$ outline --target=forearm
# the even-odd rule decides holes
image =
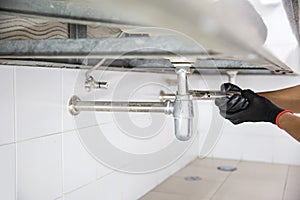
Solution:
[[[300,142],[300,117],[297,116],[290,113],[285,113],[279,118],[278,123],[280,127],[288,133],[299,142]]]
[[[259,95],[264,97],[268,99],[277,106],[283,109],[291,110],[292,111],[296,113],[300,113],[300,85],[293,87],[275,91],[258,93]]]

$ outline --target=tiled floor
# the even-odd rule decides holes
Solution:
[[[300,166],[293,166],[261,163],[218,159],[197,159],[162,183],[139,200],[300,200]],[[231,172],[225,172],[217,170],[217,166],[225,166],[223,165],[237,167],[237,171]],[[202,180],[194,181],[188,181],[184,178],[188,176],[199,176]]]

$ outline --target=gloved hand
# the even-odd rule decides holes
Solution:
[[[226,83],[221,86],[221,91],[225,93],[232,91],[240,91],[241,95],[236,94],[229,98],[227,97],[219,98],[215,100],[215,104],[219,107],[221,115],[225,118],[229,120],[234,124],[239,124],[245,122],[270,122],[276,124],[277,115],[283,111],[283,109],[279,108],[267,99],[255,93],[251,90],[241,90],[239,87],[229,83]]]

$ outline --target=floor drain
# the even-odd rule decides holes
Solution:
[[[202,178],[198,176],[186,176],[184,179],[187,181],[198,181],[202,180]]]
[[[221,171],[232,172],[237,170],[237,168],[232,166],[219,166],[217,169]]]

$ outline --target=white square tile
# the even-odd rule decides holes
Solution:
[[[102,156],[106,154],[109,158],[111,154],[107,154],[107,149],[103,146],[106,146],[101,136],[103,136],[102,129],[97,126],[92,127],[84,128],[75,131],[70,133],[74,135],[72,137],[75,143],[75,138],[76,140],[76,150],[73,142],[73,146],[69,145],[69,147],[72,147],[75,151],[79,152],[79,156],[82,159],[87,159],[90,164],[86,165],[85,163],[77,163],[80,160],[73,158],[77,156],[70,150],[69,154],[73,156],[68,159],[70,163],[70,167],[76,163],[79,164],[80,167],[86,167],[93,168],[93,172],[97,179],[98,179],[112,172],[113,171],[110,167],[106,160],[102,160],[98,161],[97,159]],[[104,133],[114,135],[109,125]],[[84,176],[89,174],[87,171]],[[94,166],[97,169],[94,172]],[[92,160],[93,162],[96,165],[92,165]],[[113,156],[111,159],[114,160]],[[76,138],[74,133],[76,133]],[[75,169],[80,170],[75,167]],[[100,156],[97,154],[100,153]],[[65,172],[68,173],[70,172]]]
[[[1,98],[0,111],[1,109],[0,116],[0,128],[1,132],[0,137],[0,145],[2,144],[14,142],[14,77],[14,67],[0,66],[0,84]]]
[[[235,126],[229,123],[231,122],[225,122],[221,138],[216,145],[213,152],[213,156],[219,158],[231,159],[256,161],[269,162],[273,162],[273,148],[274,142],[273,138],[278,137],[272,131],[272,127],[265,124],[256,125],[248,123]],[[270,130],[267,128],[269,126]]]
[[[97,161],[100,160],[99,162],[105,162],[103,163],[109,165],[111,164],[110,160],[114,163],[118,163],[119,161],[119,157],[115,158],[116,153],[115,151],[117,147],[114,146],[114,144],[119,142],[118,137],[114,137],[114,132],[115,131],[111,130],[111,126],[108,126],[107,129],[103,130],[102,127],[95,126],[93,127],[84,128],[77,131],[80,136],[80,138],[86,148]],[[113,143],[107,139],[105,134],[112,135],[113,137],[111,139]]]
[[[213,106],[211,101],[210,103],[201,104],[199,108],[198,112],[201,112],[199,119],[198,125],[199,129],[199,143],[200,141],[199,150],[199,154],[201,157],[205,157],[210,156],[213,154],[213,150],[216,145],[218,145],[218,143],[221,138],[225,133],[223,130],[224,127],[228,121],[221,117],[218,110],[214,104]]]
[[[99,126],[99,130],[89,130],[94,133],[87,133],[95,137],[91,141],[98,141],[97,149],[102,148],[101,152],[105,151],[104,147],[106,146],[103,139],[100,139],[99,134],[102,134],[113,149],[124,152],[125,157],[119,158],[110,158],[114,164],[118,163],[118,166],[112,166],[116,168],[122,167],[122,163],[126,164],[126,168],[129,170],[151,171],[160,168],[166,167],[176,161],[184,165],[197,156],[198,148],[198,144],[197,135],[195,141],[189,141],[194,143],[193,144],[185,145],[177,140],[174,135],[173,128],[173,119],[167,120],[165,125],[159,134],[154,137],[151,137],[147,139],[138,139],[128,135],[132,133],[130,128],[125,130],[117,125],[113,123],[101,125]],[[143,159],[134,160],[134,157],[131,157],[127,154],[138,155],[142,155]],[[172,148],[181,151],[174,151],[170,152],[171,147]],[[178,161],[178,157],[184,157],[182,160]],[[139,136],[139,132],[135,132],[135,136]],[[91,139],[86,137],[84,133],[85,140],[89,140]],[[88,141],[91,145],[96,147],[96,145]],[[139,120],[139,118],[134,118],[134,120]],[[100,150],[96,150],[100,155]],[[113,154],[117,152],[113,152],[110,150]],[[141,131],[140,136],[143,134]],[[124,167],[122,170],[126,170]]]
[[[97,163],[95,159],[91,156],[83,146],[80,141],[79,137],[75,131],[71,131],[63,134],[63,152],[64,158],[63,156],[64,162],[64,192],[67,192],[73,190],[94,180],[96,180],[96,169]]]
[[[9,145],[1,146],[0,149],[0,178],[0,199],[7,200],[14,200],[15,198],[15,192],[16,189],[15,184],[16,171],[15,164],[15,147],[14,143]]]
[[[62,118],[61,95],[61,70],[57,69],[25,67],[16,67],[16,135],[18,141],[50,134],[61,132],[62,128]]]
[[[173,118],[162,114],[156,114],[149,116],[142,114],[138,117],[127,119],[123,118],[123,120],[115,121],[114,124],[116,125],[119,136],[121,142],[119,147],[123,150],[127,152],[141,154],[150,154],[162,150],[174,141],[177,142],[177,140],[174,135],[174,131]],[[147,120],[148,116],[150,119]]]
[[[114,170],[110,168],[108,167],[110,166],[104,165],[103,164],[98,162],[97,165],[97,170],[96,168],[97,172],[97,179],[102,178],[102,177],[111,173],[113,173]]]
[[[98,183],[99,187],[100,185],[101,191],[101,198],[99,199],[119,199],[130,200],[125,198],[124,194],[126,191],[126,183],[127,185],[126,179],[119,174],[120,173],[113,173],[103,177],[103,178],[98,181]]]
[[[300,147],[299,142],[298,142],[294,139],[290,137],[285,137],[287,138],[281,137],[276,137],[278,138],[274,138],[274,145],[273,149],[274,153],[274,162],[277,163],[287,164],[296,165],[300,165]]]
[[[62,195],[62,190],[63,186],[62,181],[62,136],[60,135],[54,135],[22,142],[17,144],[17,191],[18,199],[27,199],[34,200],[47,199],[51,200],[59,197]]]
[[[100,134],[104,136],[106,140],[110,143],[109,144],[117,148],[119,148],[121,143],[121,138],[120,138],[122,133],[119,129],[117,125],[114,123],[109,123],[100,125],[96,128],[90,129],[90,131],[97,132],[97,135]],[[99,145],[103,144],[103,141],[99,141],[99,139],[97,140],[99,144]]]
[[[256,161],[267,162],[272,162],[273,160],[273,144],[274,146],[273,139],[274,137],[265,136],[263,135],[259,137],[255,135],[247,134],[245,134],[244,137],[243,147],[239,150],[237,148],[237,151],[241,151],[242,153],[242,160]]]
[[[219,158],[230,159],[240,160],[242,157],[242,152],[244,140],[244,138],[242,135],[234,133],[223,133],[220,138],[217,142],[212,152],[213,157]]]

